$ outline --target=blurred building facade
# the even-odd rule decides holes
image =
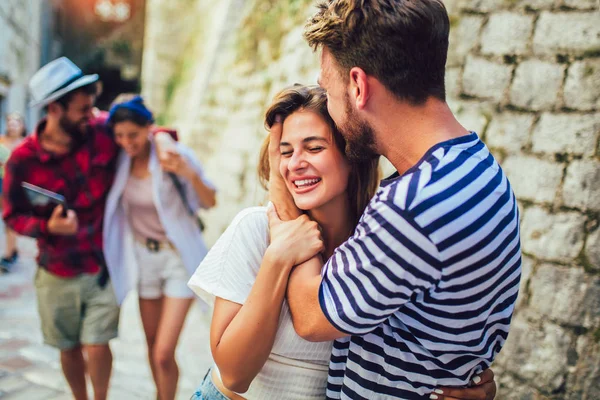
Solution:
[[[29,98],[27,84],[32,75],[44,64],[63,55],[71,59],[87,73],[99,73],[103,84],[104,91],[98,102],[102,108],[106,108],[117,94],[127,91],[140,91],[140,85],[145,13],[145,0],[0,0],[0,132],[4,132],[5,114],[12,112],[18,112],[25,116],[29,132],[41,115],[41,110],[28,108]]]
[[[464,126],[479,133],[503,166],[520,202],[524,259],[521,291],[511,333],[494,367],[501,385],[498,399],[598,399],[600,391],[600,12],[597,0],[445,0],[451,16],[451,38],[447,72],[447,100]],[[214,242],[240,209],[265,201],[265,192],[257,185],[256,168],[260,144],[266,135],[262,116],[275,91],[296,82],[315,83],[318,70],[318,58],[302,39],[303,20],[314,11],[310,0],[224,0],[216,3],[206,0],[148,0],[143,69],[143,91],[165,121],[181,129],[183,140],[195,148],[210,177],[219,183],[218,207],[205,214],[209,242]]]
[[[33,110],[28,107],[29,97],[27,86],[29,79],[41,65],[57,57],[62,53],[62,34],[64,30],[64,20],[60,2],[54,2],[43,0],[2,0],[0,5],[0,132],[4,132],[5,114],[12,112],[18,112],[25,116],[28,130],[32,129],[39,116],[39,110]]]
[[[60,0],[65,13],[65,17],[68,22],[64,30],[64,39],[63,54],[71,59],[87,73],[98,73],[103,84],[103,91],[96,104],[101,108],[106,109],[117,94],[124,92],[139,92],[140,88],[141,68],[144,32],[145,10],[145,0]]]

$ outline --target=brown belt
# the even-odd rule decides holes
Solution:
[[[143,238],[138,236],[134,236],[135,241],[143,245],[151,252],[155,253],[165,249],[169,248],[176,251],[176,247],[169,241],[160,241],[150,238]]]

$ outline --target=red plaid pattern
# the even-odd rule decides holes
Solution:
[[[27,138],[15,149],[6,165],[3,186],[3,218],[8,225],[19,234],[37,238],[39,251],[38,264],[53,274],[62,277],[73,277],[83,273],[96,274],[104,264],[102,241],[102,225],[106,198],[114,177],[116,157],[118,153],[118,148],[105,123],[105,118],[90,120],[86,141],[70,153],[59,158],[42,149],[38,140],[38,136],[45,126],[45,120],[41,121],[32,135]],[[31,205],[21,187],[21,182],[28,182],[65,196],[69,208],[77,213],[79,225],[78,232],[72,236],[62,236],[52,235],[48,232],[47,222],[55,205],[40,207]]]

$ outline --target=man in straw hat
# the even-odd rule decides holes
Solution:
[[[103,120],[95,117],[92,112],[96,95],[98,75],[86,75],[67,58],[61,57],[42,67],[32,78],[29,85],[33,106],[45,107],[48,115],[39,122],[33,133],[16,148],[6,165],[4,184],[4,206],[3,217],[7,224],[18,233],[36,238],[39,251],[37,260],[39,267],[35,277],[38,305],[44,341],[60,350],[62,370],[76,400],[86,400],[86,373],[90,376],[96,400],[106,399],[112,364],[112,356],[108,342],[117,336],[119,309],[112,289],[106,279],[102,245],[102,222],[106,196],[113,181],[117,147]],[[63,196],[64,201],[46,196],[31,197],[31,192],[22,187],[22,183],[29,183]]]

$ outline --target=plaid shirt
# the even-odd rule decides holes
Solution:
[[[111,134],[106,126],[104,118],[90,120],[86,141],[65,156],[56,156],[42,149],[39,142],[39,135],[45,127],[46,121],[42,120],[32,135],[28,137],[15,149],[7,163],[3,186],[3,217],[7,224],[19,234],[36,238],[39,250],[37,263],[52,274],[63,277],[73,277],[83,273],[96,274],[104,264],[102,241],[102,225],[106,198],[114,177],[116,157],[118,153],[118,148]],[[55,205],[32,206],[21,186],[21,182],[28,182],[65,196],[68,207],[76,212],[78,219],[78,232],[72,236],[51,235],[48,231],[48,220]]]

